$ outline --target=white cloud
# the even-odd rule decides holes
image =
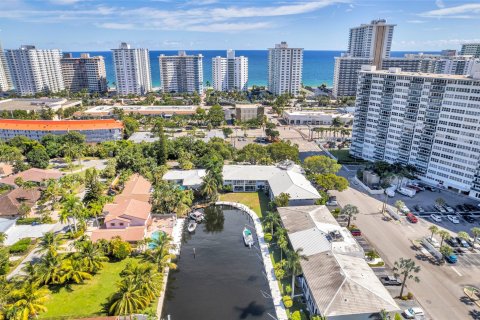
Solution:
[[[259,22],[257,23],[218,23],[203,25],[198,25],[189,27],[188,30],[192,31],[211,32],[232,32],[252,30],[258,30],[258,29],[271,27],[270,23],[264,22]]]
[[[444,0],[436,0],[435,3],[438,8],[444,8],[445,6],[444,2],[442,1]]]
[[[63,5],[69,5],[74,4],[81,1],[82,0],[50,0],[51,3]]]
[[[405,22],[413,24],[421,24],[427,22],[423,20],[408,20]]]
[[[423,17],[434,18],[458,18],[463,19],[476,18],[480,18],[479,13],[480,15],[480,3],[470,3],[452,7],[443,7],[439,9],[429,11],[419,14],[419,15]]]
[[[118,30],[131,30],[135,28],[135,25],[130,23],[101,23],[99,24],[96,25],[102,28]]]

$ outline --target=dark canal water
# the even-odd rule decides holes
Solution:
[[[216,206],[205,209],[206,218],[207,222],[198,225],[194,233],[190,234],[184,230],[181,252],[178,262],[178,269],[170,273],[168,281],[166,298],[163,310],[162,319],[166,319],[169,314],[171,320],[207,320],[220,319],[224,320],[247,319],[274,319],[271,315],[275,316],[273,302],[264,293],[271,294],[264,273],[263,263],[257,247],[250,249],[244,245],[242,231],[245,225],[254,232],[253,224],[247,215],[240,210]]]

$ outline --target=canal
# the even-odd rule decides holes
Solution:
[[[178,269],[170,272],[163,311],[162,319],[179,320],[192,319],[201,320],[224,319],[275,319],[275,313],[259,250],[256,236],[256,246],[250,249],[244,245],[242,232],[245,225],[255,233],[254,227],[248,215],[240,210],[227,207],[213,206],[205,209],[206,222],[199,224],[194,232],[190,233],[185,229],[183,235],[181,253],[177,262]]]

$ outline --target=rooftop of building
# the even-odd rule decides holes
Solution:
[[[235,108],[241,109],[256,108],[260,107],[262,105],[256,104],[235,104]]]
[[[391,75],[406,76],[428,78],[455,80],[476,81],[480,80],[480,71],[475,72],[475,74],[471,75],[440,74],[430,73],[412,72],[402,71],[401,68],[389,68],[389,70],[376,70],[374,66],[370,66],[364,65],[366,66],[362,66],[362,70],[359,71],[362,73],[369,73],[383,75]]]
[[[400,309],[365,260],[363,250],[346,228],[340,226],[325,206],[301,206],[299,207],[282,207],[278,209],[282,222],[286,229],[291,243],[294,250],[301,248],[309,260],[301,260],[303,275],[308,284],[313,298],[322,315],[329,317],[362,314],[376,313],[380,310],[393,311]]]
[[[28,111],[33,111],[40,110],[46,107],[50,107],[54,110],[80,105],[82,101],[76,100],[70,100],[62,98],[56,98],[58,99],[50,98],[41,98],[35,99],[31,98],[14,98],[12,99],[0,100],[0,111],[6,110],[7,111],[21,110]]]
[[[296,110],[285,110],[284,113],[286,115],[330,115],[334,117],[343,117],[348,118],[353,117],[353,115],[346,113],[340,113],[336,110],[333,110],[329,112],[328,111],[312,110],[300,110],[302,111]]]
[[[162,179],[171,181],[176,180],[181,180],[183,181],[182,185],[189,187],[190,186],[195,186],[199,185],[203,183],[203,178],[206,174],[206,169],[196,169],[194,170],[171,170],[167,171]]]
[[[30,207],[31,207],[40,199],[41,193],[37,188],[29,189],[20,188],[16,188],[0,196],[0,216],[12,216],[17,215],[20,207],[23,202]]]
[[[183,114],[191,114],[195,113],[198,106],[192,105],[185,106],[185,105],[158,106],[152,106],[130,105],[117,106],[109,105],[101,105],[99,106],[92,107],[83,112],[86,114],[110,114],[116,109],[122,110],[127,113],[131,112],[136,113],[140,113],[149,114],[147,113],[156,114],[168,113]]]
[[[15,181],[16,178],[21,178],[25,181],[35,182],[40,183],[46,180],[51,179],[58,179],[64,175],[64,174],[56,170],[46,169],[30,168],[30,169],[20,172],[16,174],[10,175],[4,178],[0,179],[0,184],[4,184],[14,186],[16,186]]]
[[[147,202],[133,199],[127,199],[123,197],[115,200],[115,203],[109,203],[104,206],[104,211],[108,213],[105,218],[105,222],[106,222],[120,218],[127,219],[130,217],[144,220],[148,220],[152,208],[151,204]]]
[[[130,242],[136,242],[142,240],[146,235],[146,228],[143,226],[133,226],[135,227],[130,227],[123,229],[99,229],[92,231],[91,238],[92,241],[95,242],[101,239],[110,240],[116,237],[120,237],[122,240]]]
[[[0,119],[0,129],[7,130],[43,131],[66,131],[75,130],[79,131],[90,130],[123,129],[123,122],[111,119],[99,120],[24,120],[4,119]]]

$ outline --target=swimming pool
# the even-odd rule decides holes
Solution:
[[[160,236],[160,235],[166,233],[163,231],[156,231],[154,232],[153,232],[150,238],[153,240],[158,240]],[[154,248],[155,250],[155,246],[154,242],[150,242],[148,245],[148,248],[153,250]]]

